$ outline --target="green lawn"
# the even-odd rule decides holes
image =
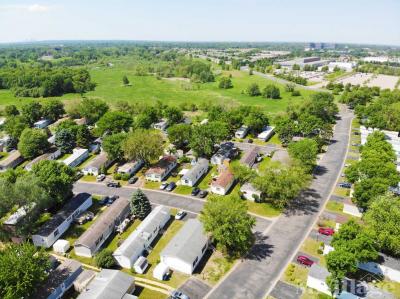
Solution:
[[[162,293],[148,289],[149,288],[144,288],[140,286],[136,285],[135,288],[133,295],[137,296],[140,299],[164,299],[168,297],[168,296]]]
[[[338,202],[331,200],[327,202],[326,208],[327,210],[332,212],[341,213],[343,212],[343,203]]]
[[[268,217],[276,217],[280,215],[282,211],[274,207],[269,203],[263,202],[259,203],[247,200],[248,211],[252,213],[259,214],[257,215]]]
[[[212,167],[211,167],[206,175],[201,181],[198,185],[199,188],[203,190],[208,189],[212,179],[212,176],[217,174],[217,167],[216,165],[212,165]]]
[[[218,251],[214,251],[208,260],[204,267],[202,268],[200,273],[196,274],[197,277],[205,281],[211,285],[215,285],[231,268],[235,264],[235,259],[229,259],[220,252]]]
[[[258,83],[261,89],[272,81],[255,75],[251,76],[246,72],[238,71],[223,71],[224,75],[232,75],[233,88],[229,89],[219,89],[217,81],[204,84],[193,84],[177,80],[163,79],[159,80],[153,76],[135,76],[135,63],[128,57],[115,62],[113,67],[98,67],[90,66],[89,69],[92,79],[97,85],[95,90],[87,93],[86,96],[98,97],[106,101],[111,104],[118,100],[124,100],[129,102],[154,103],[159,100],[167,104],[177,105],[184,102],[197,104],[202,103],[218,103],[226,105],[234,105],[243,104],[257,106],[269,113],[283,112],[290,103],[299,103],[304,101],[313,91],[305,90],[301,90],[301,96],[297,97],[292,97],[290,93],[286,92],[283,85],[275,82],[273,83],[281,89],[281,99],[277,100],[272,100],[261,97],[250,97],[242,92],[252,83]],[[0,106],[4,105],[13,104],[20,106],[27,99],[19,99],[14,97],[11,91],[3,90],[0,93]],[[59,98],[63,100],[70,100],[82,98],[77,94],[67,94]],[[127,75],[132,85],[129,87],[122,86],[121,82],[123,75]]]
[[[313,239],[309,238],[307,238],[303,243],[301,249],[300,249],[301,251],[309,254],[316,257],[320,257],[320,255],[318,252],[321,246],[321,242],[319,242]]]
[[[181,185],[180,185],[176,187],[173,192],[179,194],[186,195],[190,195],[193,188],[189,186]]]
[[[309,269],[307,267],[295,264],[293,264],[293,263],[289,265],[285,271],[283,276],[283,280],[288,283],[301,287],[305,287],[306,286]]]
[[[0,152],[0,161],[6,158],[9,154],[10,153],[4,152]]]

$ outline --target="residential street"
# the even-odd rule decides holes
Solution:
[[[325,154],[320,161],[315,173],[315,177],[309,189],[302,193],[289,209],[274,223],[267,233],[258,235],[257,242],[245,260],[240,264],[221,282],[209,293],[207,297],[218,299],[247,298],[252,299],[265,298],[271,291],[286,267],[292,260],[299,247],[310,231],[324,205],[330,196],[331,191],[341,171],[342,165],[345,158],[348,145],[349,135],[353,113],[341,105],[338,120],[334,132],[333,140]]]

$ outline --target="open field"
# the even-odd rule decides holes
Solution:
[[[395,89],[396,86],[400,79],[400,77],[387,75],[379,74],[378,75],[374,75],[370,81],[366,84],[368,87],[372,87],[377,86],[381,88],[382,89]]]
[[[277,100],[266,99],[262,97],[250,97],[242,92],[252,83],[258,83],[261,89],[273,81],[257,76],[250,76],[247,72],[239,71],[224,71],[223,75],[232,75],[233,88],[229,89],[219,89],[217,81],[215,82],[203,84],[194,84],[182,80],[158,79],[154,76],[135,76],[135,68],[134,64],[127,61],[120,61],[115,63],[113,67],[97,67],[91,66],[89,69],[93,80],[97,85],[95,90],[87,93],[86,96],[101,98],[111,104],[117,101],[122,100],[134,103],[154,103],[159,100],[167,104],[178,105],[181,103],[210,103],[214,104],[219,103],[230,106],[242,104],[258,106],[265,111],[270,113],[274,113],[285,110],[289,103],[302,102],[313,92],[308,90],[301,90],[301,96],[297,97],[292,97],[290,93],[286,92],[283,85],[276,82],[272,83],[281,88],[281,99]],[[5,105],[12,104],[19,106],[30,99],[15,98],[10,90],[0,90],[0,107]],[[81,96],[77,94],[66,94],[58,99],[66,100],[79,99]],[[122,78],[126,74],[133,86],[122,86]]]

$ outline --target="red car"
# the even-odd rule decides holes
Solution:
[[[321,234],[328,236],[332,236],[335,232],[334,229],[330,228],[319,228],[318,232]]]
[[[314,261],[313,261],[306,256],[301,255],[297,257],[297,262],[301,264],[309,267],[313,265]]]

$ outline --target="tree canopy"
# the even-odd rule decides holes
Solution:
[[[146,218],[146,217],[151,211],[152,210],[150,202],[147,197],[143,192],[141,189],[137,189],[132,195],[130,202],[130,206],[132,214],[142,220]]]
[[[50,146],[47,135],[44,130],[38,129],[34,129],[26,128],[22,133],[18,145],[18,149],[23,157],[30,159],[47,152]]]

